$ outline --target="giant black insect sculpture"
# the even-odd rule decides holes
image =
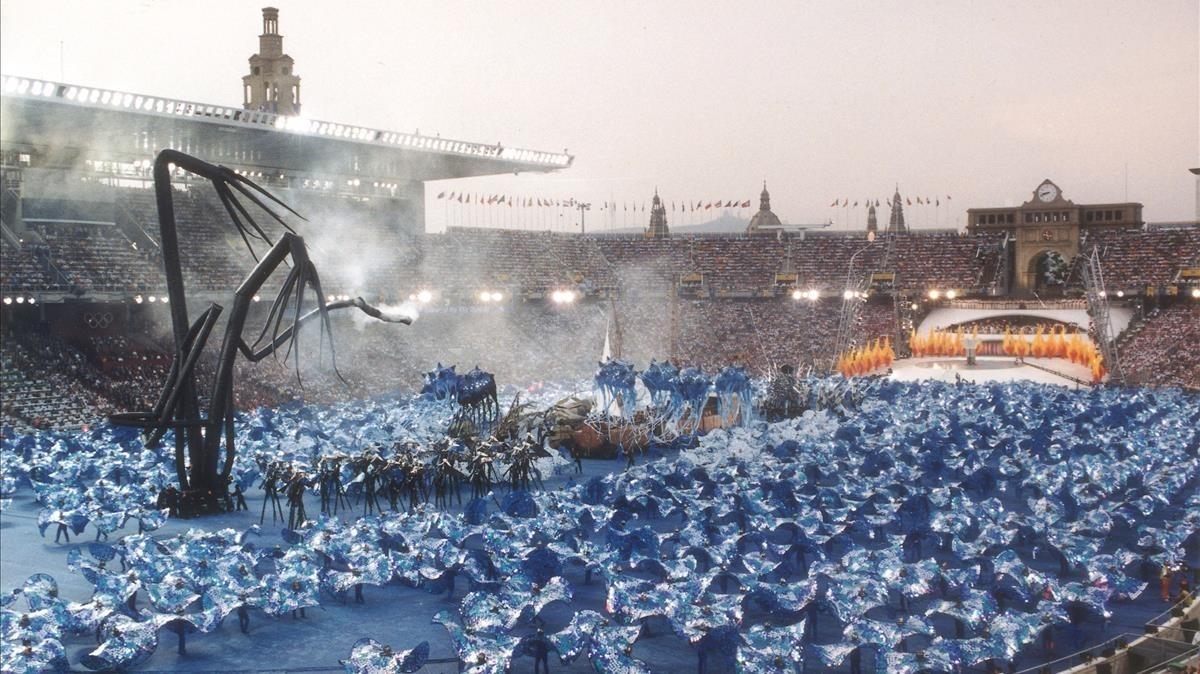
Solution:
[[[255,183],[225,167],[215,165],[169,148],[156,155],[153,172],[163,258],[176,352],[163,390],[153,410],[111,415],[111,423],[145,429],[147,447],[156,447],[167,431],[174,431],[176,469],[186,514],[220,511],[236,455],[234,432],[234,363],[239,352],[253,363],[286,348],[284,359],[294,353],[296,372],[299,379],[300,355],[297,345],[300,327],[314,318],[319,320],[322,350],[328,334],[331,363],[336,373],[336,358],[328,312],[352,306],[382,321],[410,324],[411,318],[386,315],[360,298],[327,303],[316,270],[303,241],[268,203],[273,203],[300,218],[296,212]],[[192,322],[188,314],[181,259],[171,183],[172,170],[181,170],[210,180],[232,222],[257,263],[237,289],[221,345],[206,415],[201,412],[197,389],[196,366],[223,308],[213,302]],[[291,265],[257,338],[249,344],[243,336],[251,303],[272,274],[288,261]],[[238,195],[258,207],[286,230],[275,242],[255,221]],[[315,296],[315,307],[304,313],[303,308],[309,288]],[[261,259],[250,240],[254,239],[270,247]],[[292,312],[288,326],[284,322],[290,308]]]

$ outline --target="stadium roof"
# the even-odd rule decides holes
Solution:
[[[419,181],[519,172],[548,172],[571,166],[572,155],[394,132],[283,115],[22,77],[3,75],[0,80],[4,143],[14,145],[30,145],[51,153],[47,160],[66,166],[83,159],[138,160],[170,146],[213,162],[299,174],[318,173]]]

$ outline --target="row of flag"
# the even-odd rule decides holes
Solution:
[[[861,205],[865,207],[873,206],[878,207],[882,204],[892,206],[891,200],[867,199],[860,201],[857,200],[852,202],[847,198],[840,198],[834,200],[828,207],[857,207]],[[905,205],[911,206],[915,204],[920,205],[931,205],[940,206],[940,201],[945,200],[948,202],[953,199],[948,195],[943,198],[939,197],[908,197],[904,198]]]
[[[582,201],[574,198],[564,199],[556,199],[493,194],[464,193],[442,191],[437,194],[436,199],[465,204],[501,205],[525,207],[573,208],[586,204]],[[751,199],[739,200],[738,199],[689,202],[671,202],[669,211],[676,212],[736,208],[750,208]],[[604,201],[600,203],[599,210],[646,212],[648,203]]]

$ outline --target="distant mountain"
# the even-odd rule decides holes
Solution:
[[[705,222],[688,225],[675,225],[670,222],[670,213],[668,213],[668,225],[672,235],[679,235],[709,233],[744,233],[750,221],[736,217],[731,211],[725,209],[720,216],[715,219]],[[628,234],[641,233],[645,230],[645,225],[641,226],[601,230],[597,233]]]

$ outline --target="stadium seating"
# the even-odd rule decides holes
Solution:
[[[1130,333],[1119,346],[1120,359],[1126,375],[1133,382],[1150,385],[1171,386],[1200,389],[1200,305],[1194,303],[1176,305],[1148,314],[1140,324],[1130,329]]]
[[[1200,265],[1200,227],[1183,227],[1179,228],[1158,228],[1138,231],[1118,230],[1088,232],[1081,242],[1081,252],[1089,253],[1094,249],[1099,249],[1102,269],[1107,287],[1127,290],[1175,281],[1179,270],[1184,267]],[[1081,285],[1078,265],[1074,265],[1072,281]]]

